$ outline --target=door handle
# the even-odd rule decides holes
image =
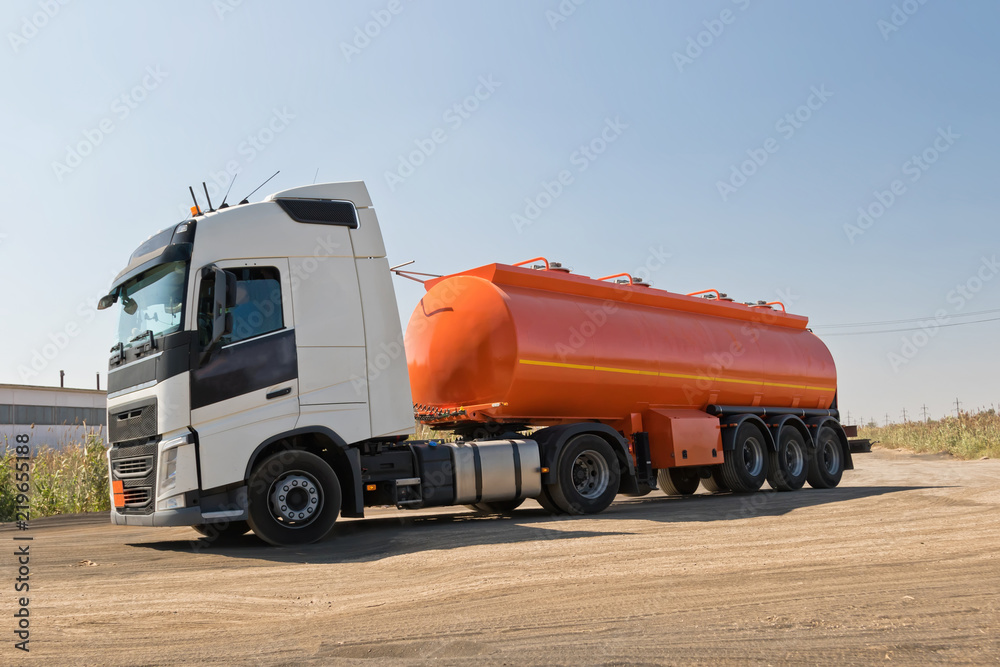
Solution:
[[[276,398],[290,394],[292,390],[291,387],[287,387],[272,391],[266,394],[266,399],[270,400],[271,399]]]

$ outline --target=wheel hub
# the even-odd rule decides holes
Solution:
[[[575,488],[580,495],[589,499],[594,499],[601,496],[607,489],[610,478],[610,470],[607,462],[601,454],[592,450],[586,450],[578,455],[573,464],[572,477]]]
[[[742,451],[744,464],[748,473],[752,478],[757,476],[763,471],[763,451],[760,442],[755,438],[751,437],[746,439],[744,442]]]
[[[281,477],[273,482],[269,496],[271,515],[278,521],[291,527],[300,527],[306,525],[318,515],[323,501],[320,486],[312,476],[301,471],[295,471]]]
[[[839,447],[834,443],[830,441],[825,441],[822,453],[822,462],[826,472],[832,475],[835,475],[840,465],[840,454]]]
[[[797,442],[789,441],[784,451],[785,461],[785,468],[792,477],[797,477],[801,474],[805,464],[803,453]]]

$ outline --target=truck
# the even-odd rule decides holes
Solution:
[[[378,218],[363,181],[307,185],[280,191],[258,202],[201,209],[196,201],[189,218],[150,237],[135,250],[98,307],[118,310],[117,336],[108,361],[108,454],[112,524],[131,526],[191,526],[204,535],[229,539],[251,531],[278,547],[315,542],[330,534],[338,517],[363,517],[367,507],[424,508],[463,505],[481,513],[509,513],[531,498],[553,514],[595,514],[607,508],[618,494],[640,496],[659,488],[669,495],[758,492],[765,482],[775,491],[835,487],[852,464],[850,447],[838,418],[836,369],[831,354],[803,318],[776,302],[737,302],[716,289],[684,294],[658,289],[628,273],[589,278],[546,258],[480,267],[443,277],[389,266]],[[392,276],[421,281],[425,289],[403,336]],[[417,423],[436,436],[415,440]]]

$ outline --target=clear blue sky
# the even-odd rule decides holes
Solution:
[[[391,262],[417,259],[416,269],[440,273],[545,255],[592,276],[649,267],[655,286],[685,292],[714,286],[741,300],[786,298],[792,311],[808,315],[819,334],[847,331],[822,325],[919,318],[941,311],[945,323],[1000,317],[961,315],[1000,308],[1000,269],[982,262],[997,255],[1000,46],[994,36],[1000,13],[997,3],[875,0],[820,3],[713,0],[709,2],[600,2],[559,2],[406,0],[345,3],[244,1],[67,3],[11,0],[2,9],[0,144],[2,306],[2,382],[56,384],[63,368],[70,386],[92,387],[96,371],[105,375],[114,317],[90,309],[136,245],[152,233],[181,219],[189,185],[219,179],[230,161],[240,170],[232,198],[242,197],[278,168],[282,173],[255,196],[313,181],[366,179],[381,220]],[[939,329],[913,341],[914,332],[825,338],[839,365],[841,406],[854,416],[917,415],[923,403],[937,417],[958,397],[967,408],[998,403],[998,321]],[[528,225],[513,222],[564,170],[566,183]],[[420,296],[420,286],[400,280],[396,285],[404,322]],[[435,150],[399,182],[400,159],[430,141]],[[877,213],[882,215],[849,233],[863,207]],[[601,154],[578,152],[591,142]],[[38,375],[23,375],[35,359]],[[934,163],[911,161],[925,152]]]

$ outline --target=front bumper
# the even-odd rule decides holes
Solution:
[[[247,520],[246,486],[240,486],[207,493],[199,488],[197,466],[196,433],[184,430],[161,436],[152,436],[146,440],[117,443],[109,449],[108,456],[112,503],[111,522],[116,525],[141,526],[186,526]]]
[[[151,514],[140,515],[134,514],[122,514],[114,509],[111,510],[111,522],[116,525],[139,526],[154,526],[158,527],[175,526],[190,526],[204,523],[200,508],[195,507],[173,510],[165,510],[157,511]]]

